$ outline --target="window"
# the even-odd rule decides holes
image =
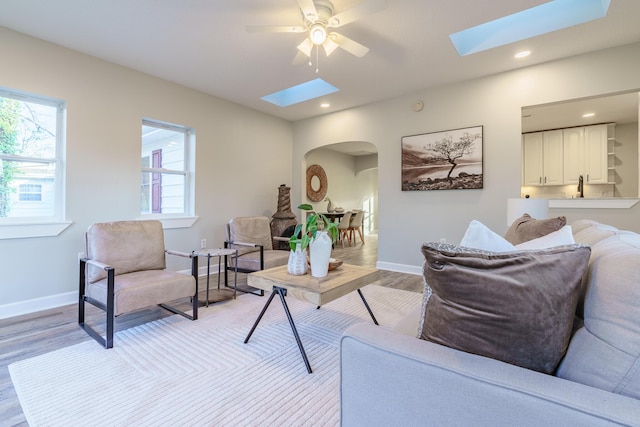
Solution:
[[[42,202],[42,184],[20,184],[19,189],[19,201],[33,201]]]
[[[63,221],[63,182],[64,174],[63,165],[64,103],[60,101],[32,95],[0,89],[0,225],[57,223]],[[3,232],[0,237],[7,237]],[[25,237],[13,235],[9,237]]]
[[[147,120],[143,120],[142,127],[141,162],[141,215],[154,215],[162,217],[172,217],[192,215],[193,211],[193,202],[190,197],[191,191],[192,162],[190,156],[193,133],[190,129],[180,126]]]

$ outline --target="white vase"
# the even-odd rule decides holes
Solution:
[[[332,240],[329,236],[326,231],[318,231],[315,236],[311,241],[309,245],[310,251],[311,275],[318,278],[325,277],[328,273],[328,269],[332,246]]]
[[[287,267],[289,274],[297,276],[307,274],[307,262],[306,251],[301,250],[300,244],[296,244],[296,249],[290,251]]]

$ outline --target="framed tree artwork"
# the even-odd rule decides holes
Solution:
[[[402,137],[402,191],[429,190],[474,189],[483,189],[483,126],[471,127]]]

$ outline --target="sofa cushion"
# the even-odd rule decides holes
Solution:
[[[590,247],[581,245],[570,245],[535,251],[520,251],[501,253],[489,252],[439,243],[427,243],[421,248],[425,257],[424,276],[433,293],[423,307],[420,329],[420,338],[464,351],[493,358],[519,366],[547,373],[553,373],[566,350],[571,333],[581,278],[589,260]]]
[[[469,225],[460,243],[460,246],[479,249],[496,252],[503,252],[515,250],[515,246],[480,222],[476,220],[472,220]]]
[[[532,218],[529,214],[524,214],[523,216],[514,221],[505,234],[505,239],[515,245],[537,238],[538,238],[560,229],[566,225],[566,217],[563,216],[559,217],[539,220]]]
[[[526,241],[516,245],[516,249],[521,250],[532,250],[543,249],[557,246],[570,245],[576,243],[572,232],[572,228],[570,225],[566,225],[558,230],[550,233],[541,237]]]
[[[163,228],[161,222],[156,220],[147,220],[145,221],[122,221],[106,223],[96,223],[90,226],[86,234],[87,257],[114,267],[116,276],[136,271],[166,269]],[[87,279],[89,283],[93,283],[106,277],[106,271],[90,265],[87,269]]]
[[[557,375],[562,378],[635,398],[640,400],[640,318],[638,309],[640,303],[640,237],[635,233],[618,231],[615,235],[597,242],[593,248],[594,254],[587,280],[586,293],[584,304],[584,326],[576,333],[560,366]]]
[[[617,228],[608,225],[596,223],[593,223],[591,226],[584,228],[579,231],[574,232],[574,237],[576,241],[583,244],[594,245],[600,241],[616,234]]]
[[[532,249],[542,249],[557,246],[567,245],[575,243],[571,226],[566,225],[558,230],[543,236],[514,245],[498,234],[493,231],[477,220],[472,220],[469,225],[460,243],[461,246],[495,252],[505,252],[517,250]]]

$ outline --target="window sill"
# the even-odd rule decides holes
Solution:
[[[0,240],[5,239],[34,238],[39,237],[53,237],[58,235],[70,226],[74,222],[52,222],[50,223],[34,223],[12,224],[6,224],[0,225]]]
[[[154,215],[145,215],[145,216],[137,218],[139,220],[159,220],[163,225],[163,229],[189,228],[200,218],[198,216],[176,217],[165,217]]]

